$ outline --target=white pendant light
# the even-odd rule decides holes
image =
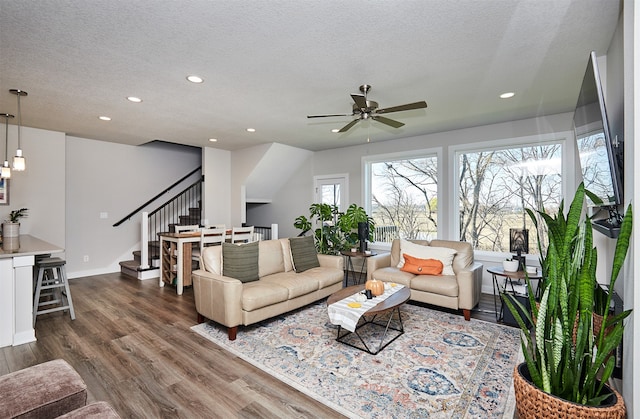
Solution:
[[[10,93],[17,95],[17,101],[18,107],[17,111],[18,121],[18,147],[16,151],[16,154],[13,159],[13,170],[18,171],[24,171],[26,168],[26,161],[21,148],[21,128],[22,124],[21,117],[20,96],[27,96],[27,92],[17,89],[10,89]]]
[[[5,179],[9,179],[11,176],[11,168],[9,167],[8,156],[8,122],[9,118],[13,118],[13,115],[4,112],[1,116],[5,118],[5,159],[3,164],[0,170],[0,178]]]

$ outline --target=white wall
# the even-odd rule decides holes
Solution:
[[[143,146],[132,146],[67,136],[66,144],[66,247],[67,273],[71,278],[121,270],[118,262],[132,259],[132,250],[139,250],[140,230],[140,213],[118,227],[112,227],[116,222],[201,164],[201,150],[190,147],[178,147],[163,143],[156,143]],[[180,190],[172,190],[164,199],[175,196]],[[162,201],[158,201],[146,210],[154,210]],[[40,181],[44,183],[48,177],[43,177]],[[106,214],[106,218],[101,218],[101,213]]]
[[[11,210],[25,207],[29,209],[27,217],[20,220],[21,226],[21,234],[29,234],[61,247],[65,248],[65,133],[22,127],[21,144],[26,161],[26,170],[22,172],[12,171],[12,177],[9,184],[10,193],[8,206],[0,206],[0,220],[6,220]],[[9,163],[17,147],[17,126],[9,125]],[[4,158],[4,141],[0,148]]]
[[[636,7],[635,1],[624,1],[623,14],[624,40],[623,44],[624,54],[624,110],[625,162],[625,203],[632,202],[634,206],[633,215],[635,221],[627,263],[622,275],[624,280],[624,301],[625,309],[635,309],[626,322],[623,343],[624,350],[623,367],[623,395],[626,404],[628,418],[640,418],[640,402],[636,403],[640,398],[640,364],[637,360],[637,355],[640,350],[640,286],[636,285],[640,279],[640,271],[635,265],[635,261],[640,260],[640,234],[638,234],[638,201],[634,197],[640,197],[640,183],[637,179],[637,169],[634,162],[640,162],[640,147],[635,147],[636,127],[640,127],[640,115],[636,114],[635,109],[640,109],[640,32],[635,30],[635,26],[640,28],[640,8]]]
[[[206,224],[210,225],[215,224],[224,224],[231,227],[230,205],[231,195],[230,196],[231,186],[231,153],[228,151],[205,147],[202,152],[202,163],[204,179],[205,179],[203,191],[203,212],[202,217]]]

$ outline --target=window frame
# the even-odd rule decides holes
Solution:
[[[362,198],[363,207],[368,214],[372,214],[371,195],[372,177],[371,164],[389,161],[407,159],[416,159],[435,156],[437,164],[437,180],[438,218],[437,233],[437,237],[440,238],[442,234],[441,209],[440,203],[442,202],[440,198],[443,196],[444,187],[441,181],[445,172],[443,162],[443,147],[434,147],[429,148],[364,156],[361,158],[362,188]],[[386,250],[390,249],[390,244],[381,242],[373,242],[372,245],[375,249]],[[443,220],[448,223],[448,216]]]
[[[452,187],[453,193],[449,195],[448,203],[452,217],[446,226],[448,230],[446,235],[452,240],[460,240],[459,210],[460,193],[456,179],[459,173],[459,155],[463,153],[502,150],[527,146],[538,146],[548,144],[561,144],[561,175],[562,181],[561,190],[563,198],[567,196],[568,191],[575,190],[581,179],[580,165],[577,159],[575,137],[573,131],[563,131],[553,133],[471,143],[451,146],[448,151],[449,167],[449,180],[453,183]],[[497,255],[510,254],[507,252],[499,252],[473,249],[477,258],[488,257]],[[574,167],[572,175],[570,167]]]

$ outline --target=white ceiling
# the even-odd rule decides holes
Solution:
[[[277,142],[311,150],[321,150],[364,143],[367,138],[378,141],[572,111],[590,51],[605,55],[621,13],[619,0],[312,0],[0,0],[0,112],[16,113],[16,96],[8,92],[15,87],[29,93],[22,101],[23,125],[62,132],[73,136],[129,144],[141,144],[157,139],[195,146],[211,146],[231,150],[264,143]],[[398,130],[376,122],[363,121],[343,135],[330,132],[347,124],[351,117],[307,119],[308,114],[351,113],[352,94],[364,83],[374,86],[368,96],[385,108],[425,99],[429,108],[384,115],[407,124]],[[184,79],[191,73],[205,78],[204,84],[194,85]],[[515,91],[516,97],[504,101],[497,96],[506,91]],[[131,95],[143,98],[143,104],[133,104],[124,99]],[[97,120],[100,114],[112,117],[110,123]],[[214,145],[207,140],[213,136],[220,140]]]

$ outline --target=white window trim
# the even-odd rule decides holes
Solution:
[[[562,167],[561,171],[562,181],[562,196],[567,198],[569,191],[575,191],[579,183],[576,173],[580,171],[579,164],[576,160],[576,146],[575,135],[573,131],[563,131],[554,133],[520,137],[451,146],[448,153],[449,171],[449,178],[453,183],[448,201],[448,213],[456,220],[449,220],[446,225],[448,230],[447,237],[452,240],[459,240],[460,235],[458,218],[459,214],[458,204],[459,200],[459,191],[456,180],[459,171],[458,164],[458,155],[462,152],[509,149],[522,145],[532,146],[553,143],[560,143],[562,148]],[[573,166],[573,175],[569,174]],[[485,252],[490,255],[497,252]]]

